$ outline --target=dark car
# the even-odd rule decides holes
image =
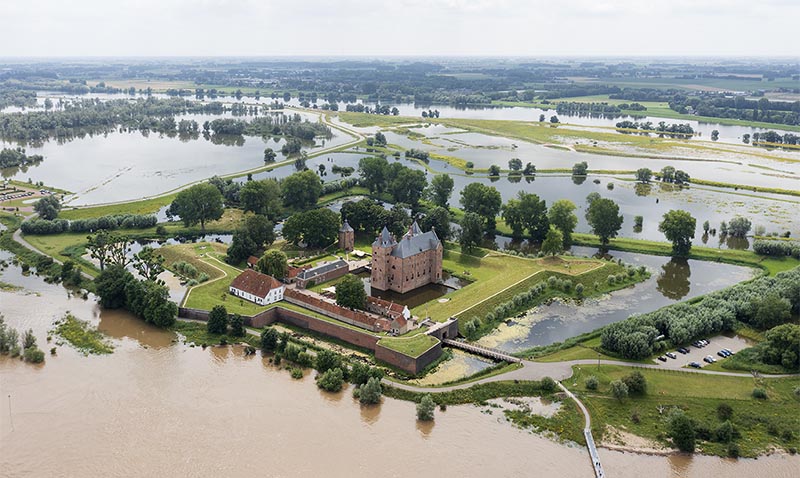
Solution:
[[[729,356],[734,355],[734,352],[727,348],[725,348],[721,349],[729,355]]]
[[[667,352],[665,355],[670,358],[672,359],[676,359],[677,357],[677,355],[673,352]]]
[[[711,355],[707,355],[707,356],[703,358],[704,361],[710,364],[715,362],[716,361]]]
[[[659,361],[666,362],[667,360],[668,359],[664,356],[659,356],[658,359]]]
[[[676,350],[682,354],[688,354],[690,352],[687,348],[683,347],[681,347]]]
[[[701,365],[697,362],[691,362],[688,364],[690,367],[697,368],[701,368]]]
[[[728,356],[725,352],[721,350],[722,351],[717,352],[717,355],[722,358],[726,358]]]

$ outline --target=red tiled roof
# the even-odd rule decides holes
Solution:
[[[231,282],[231,287],[241,290],[259,297],[265,297],[271,290],[279,288],[283,285],[271,276],[249,269],[244,271]]]
[[[390,302],[380,298],[372,296],[368,296],[367,299],[370,302],[386,310],[392,312],[399,314],[403,314],[402,313],[404,309],[404,305],[394,302]]]
[[[254,256],[251,255],[247,260],[247,263],[252,266],[255,266],[257,263],[259,259],[258,257]]]

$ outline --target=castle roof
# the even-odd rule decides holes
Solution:
[[[409,257],[424,252],[435,249],[440,245],[440,241],[434,230],[423,233],[413,234],[406,234],[403,238],[392,251],[391,255],[395,257],[404,258]],[[416,226],[418,230],[420,226]]]
[[[411,226],[409,230],[409,231],[412,236],[420,234],[422,234],[421,228],[419,226],[416,220],[415,220]]]
[[[341,228],[340,227],[340,232],[352,232],[354,231],[352,227],[351,227],[346,219],[345,219]]]
[[[396,244],[396,242],[392,234],[391,234],[385,225],[380,234],[376,240],[372,245],[383,247],[387,247]]]
[[[232,281],[231,286],[236,289],[252,294],[257,297],[266,297],[271,290],[279,288],[283,286],[279,281],[268,275],[250,269],[246,269]]]

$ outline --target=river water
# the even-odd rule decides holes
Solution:
[[[0,280],[24,287],[19,292],[0,292],[0,311],[10,326],[19,329],[32,328],[42,349],[48,351],[47,329],[67,311],[94,324],[111,338],[117,350],[111,355],[86,357],[63,345],[39,367],[4,357],[0,359],[0,473],[7,477],[71,476],[253,476],[297,477],[314,476],[349,477],[399,476],[554,476],[577,477],[592,476],[588,454],[582,447],[564,445],[512,427],[497,415],[490,415],[471,405],[449,407],[446,412],[438,411],[434,424],[417,424],[413,403],[387,399],[377,407],[363,407],[353,400],[349,389],[337,394],[319,392],[310,374],[296,381],[260,356],[245,356],[239,347],[194,348],[174,342],[174,335],[149,326],[122,311],[101,311],[92,299],[73,298],[64,287],[44,283],[38,276],[25,276],[13,264],[0,273]],[[608,476],[635,477],[646,469],[651,477],[759,476],[794,477],[800,458],[779,456],[734,461],[704,456],[649,456],[601,449],[600,455]]]

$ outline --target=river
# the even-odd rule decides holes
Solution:
[[[111,355],[85,357],[67,346],[58,347],[57,356],[48,355],[45,365],[36,366],[0,357],[0,467],[3,477],[65,476],[274,476],[278,477],[325,476],[338,477],[399,476],[548,476],[591,477],[589,458],[583,447],[564,445],[513,427],[497,414],[488,414],[473,405],[451,406],[431,424],[417,424],[412,403],[385,398],[380,406],[362,407],[352,398],[350,389],[334,395],[318,391],[310,374],[301,380],[293,380],[286,371],[275,368],[260,356],[245,356],[239,347],[213,347],[205,350],[176,343],[172,334],[151,327],[122,311],[101,311],[92,299],[74,298],[62,286],[47,284],[37,276],[23,276],[19,268],[12,265],[0,272],[0,280],[24,287],[16,292],[0,291],[0,310],[9,325],[18,329],[32,328],[42,349],[48,350],[47,329],[67,311],[96,325],[111,338],[117,350]],[[651,456],[600,449],[600,455],[608,477],[635,477],[646,469],[650,477],[760,476],[793,477],[800,463],[799,457],[772,456],[754,460],[732,460],[700,456]]]

